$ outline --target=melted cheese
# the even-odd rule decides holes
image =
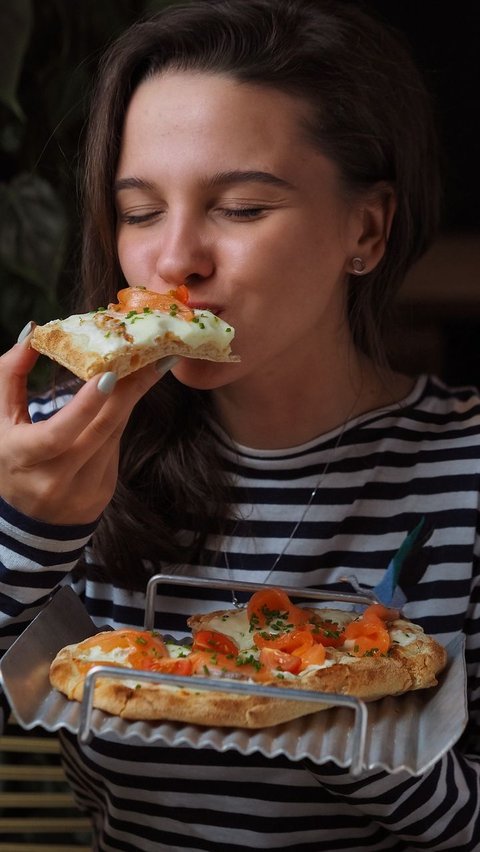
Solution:
[[[164,644],[171,658],[179,658],[187,656],[191,651],[191,646],[187,645],[178,644],[173,642],[168,642]]]
[[[131,648],[114,648],[108,651],[104,650],[100,644],[83,649],[79,647],[76,651],[76,655],[82,662],[101,662],[107,664],[112,663],[124,665],[128,665],[128,657],[132,650]]]
[[[131,315],[109,310],[103,310],[84,314],[73,315],[63,320],[56,320],[46,324],[45,328],[56,326],[71,334],[79,335],[83,338],[81,346],[85,351],[91,351],[103,356],[107,354],[120,352],[129,346],[153,346],[158,339],[170,334],[194,349],[206,343],[212,343],[221,350],[227,349],[234,336],[234,329],[218,317],[208,310],[192,310],[195,317],[193,321],[185,320],[162,311],[151,311],[147,313],[135,313]]]
[[[416,625],[414,630],[408,623],[401,619],[392,622],[389,632],[391,637],[392,643],[402,646],[406,646],[416,641],[422,642],[426,638],[425,635],[420,627]]]
[[[253,640],[246,609],[234,609],[227,611],[222,617],[214,616],[208,619],[208,623],[204,622],[204,626],[211,630],[219,632],[233,639],[241,651],[247,650],[251,650],[253,645]]]

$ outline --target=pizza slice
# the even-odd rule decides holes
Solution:
[[[163,295],[140,287],[128,287],[117,294],[118,302],[84,314],[72,315],[65,319],[57,319],[35,328],[31,340],[31,346],[67,368],[81,379],[86,380],[101,372],[112,371],[122,377],[165,356],[172,355],[222,362],[232,362],[240,360],[231,353],[230,344],[234,337],[234,328],[210,311],[189,308],[189,290],[183,285]]]
[[[315,712],[331,705],[285,698],[282,694],[284,687],[353,696],[369,701],[434,686],[447,661],[446,650],[418,626],[379,604],[368,607],[362,614],[343,610],[295,606],[283,590],[269,587],[254,594],[245,607],[192,616],[188,621],[192,634],[192,644],[167,641],[157,632],[128,629],[103,632],[61,650],[50,665],[50,683],[70,699],[81,701],[87,672],[95,665],[112,665],[122,668],[247,683],[252,687],[248,692],[203,690],[192,680],[192,687],[135,681],[135,673],[121,678],[98,678],[94,694],[94,707],[130,720],[170,720],[202,725],[256,728],[274,725]],[[256,684],[278,687],[278,698],[255,694]]]

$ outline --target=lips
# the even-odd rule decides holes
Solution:
[[[214,314],[218,316],[222,313],[222,309],[220,306],[205,302],[197,302],[189,299],[188,306],[190,309],[199,310],[207,310]]]

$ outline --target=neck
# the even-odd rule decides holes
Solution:
[[[233,440],[248,447],[260,449],[280,449],[300,445],[340,426],[354,417],[366,412],[402,400],[412,387],[412,379],[376,368],[369,359],[357,352],[351,352],[344,364],[312,364],[311,359],[304,365],[292,364],[290,370],[282,369],[281,375],[276,376],[270,369],[212,392],[215,406],[220,423]],[[299,374],[306,378],[302,383],[298,381]]]

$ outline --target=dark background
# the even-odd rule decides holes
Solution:
[[[29,318],[41,322],[68,312],[69,301],[76,282],[80,226],[77,173],[92,76],[104,46],[132,21],[167,4],[159,0],[0,0],[0,352],[8,348]],[[447,5],[429,0],[368,0],[362,4],[406,35],[432,95],[444,152],[445,205],[438,250],[422,264],[400,303],[397,338],[391,342],[398,360],[412,370],[434,369],[450,381],[480,383],[480,201],[480,174],[478,141],[480,70],[480,2],[463,0]]]
[[[443,225],[445,230],[466,231],[475,229],[480,232],[480,155],[479,137],[480,123],[480,3],[475,0],[460,0],[454,3],[443,3],[432,0],[369,0],[364,5],[374,11],[378,16],[404,33],[408,39],[414,56],[423,73],[433,99],[444,151],[444,177],[446,196]]]

